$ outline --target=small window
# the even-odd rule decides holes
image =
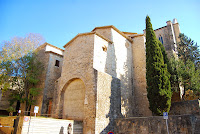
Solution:
[[[55,66],[59,67],[59,62],[61,61],[57,60],[56,59]]]
[[[104,45],[102,48],[105,53],[107,51],[107,47]]]
[[[159,40],[163,45],[163,38],[160,34],[159,39]]]

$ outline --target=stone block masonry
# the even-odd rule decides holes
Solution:
[[[63,62],[62,72],[61,76],[58,81],[58,86],[56,87],[53,102],[53,110],[57,118],[77,120],[83,121],[83,132],[89,134],[95,133],[95,107],[96,103],[95,102],[96,94],[95,90],[96,86],[95,81],[95,72],[93,68],[93,51],[94,45],[93,47],[95,35],[92,33],[87,33],[89,34],[79,35],[65,47],[64,57]],[[79,95],[82,98],[78,98]]]
[[[132,72],[133,80],[133,92],[134,96],[133,100],[134,104],[133,115],[134,117],[143,116],[151,116],[152,114],[150,110],[149,109],[149,103],[147,98],[146,81],[146,61],[145,42],[145,38],[143,34],[136,34],[138,35],[133,35],[133,42],[132,46],[133,62]]]
[[[113,131],[114,133],[114,120],[117,118],[122,117],[121,112],[121,99],[120,94],[121,96],[120,89],[120,80],[105,73],[99,72],[95,73],[97,74],[97,91],[96,110],[95,129],[95,134],[106,134],[110,131]]]
[[[148,103],[146,95],[146,82],[144,69],[145,57],[141,54],[145,54],[144,39],[143,35],[135,40],[134,48],[143,52],[138,55],[134,55],[134,59],[139,59],[134,62],[136,68],[133,68],[133,40],[125,35],[113,26],[106,26],[104,27],[97,27],[92,32],[79,34],[64,46],[65,47],[61,77],[57,80],[54,92],[52,113],[56,113],[53,117],[66,119],[79,120],[83,121],[83,132],[88,134],[93,133],[99,133],[103,134],[115,129],[114,128],[114,119],[121,117],[127,117],[138,116],[151,115],[148,108]],[[135,79],[140,78],[137,82],[137,86],[135,86],[137,93],[133,91],[133,73]],[[136,114],[133,114],[133,109],[140,109]],[[141,102],[136,106],[135,101],[139,100]],[[137,69],[137,64],[138,64],[142,70]],[[136,50],[134,54],[138,54]]]
[[[146,67],[145,44],[145,35],[141,34],[122,32],[113,26],[110,26],[97,27],[91,31],[93,32],[79,34],[76,36],[64,46],[62,71],[61,72],[61,77],[56,80],[52,104],[52,117],[67,119],[78,120],[83,121],[83,132],[88,134],[99,133],[103,134],[113,130],[114,131],[115,122],[113,121],[117,118],[139,117],[150,116],[152,115],[149,109],[149,105],[147,97],[146,84]],[[51,85],[48,89],[51,89]],[[51,90],[47,90],[51,92]]]
[[[142,117],[118,119],[116,121],[116,127],[115,125],[116,134],[167,134],[167,131],[166,122],[163,118],[162,116],[156,116],[152,117]],[[200,116],[190,115],[182,115],[184,116],[178,115],[180,116],[169,116],[168,123],[169,129],[169,133],[172,134],[199,134],[200,132]]]
[[[170,111],[171,116],[172,115],[184,115],[188,114],[186,115],[191,114],[200,115],[200,107],[199,100],[192,100],[188,101],[176,102],[172,103]]]

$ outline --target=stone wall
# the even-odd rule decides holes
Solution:
[[[67,88],[70,84],[72,82],[77,78],[82,80],[85,86],[84,111],[76,111],[76,112],[80,112],[81,116],[83,112],[83,125],[84,129],[83,132],[89,134],[94,133],[95,129],[95,119],[96,95],[95,72],[93,68],[93,64],[94,42],[95,34],[91,33],[87,34],[81,35],[74,38],[65,48],[63,63],[61,76],[58,81],[57,83],[58,87],[56,87],[53,101],[54,107],[53,105],[53,110],[55,115],[54,117],[67,119],[67,117],[63,116],[63,110],[64,98],[67,94],[65,95],[64,95]],[[78,115],[77,117],[72,118],[70,119],[75,119],[79,118]],[[68,96],[72,95],[68,94]]]
[[[191,114],[200,115],[200,107],[199,100],[191,100],[189,101],[173,102],[171,105],[170,111],[169,114],[174,115],[178,115]]]
[[[46,74],[48,66],[49,58],[49,54],[44,52],[46,51],[44,46],[43,48],[41,48],[38,52],[38,56],[40,61],[43,65],[44,66],[44,70],[40,77],[40,80],[38,84],[37,83],[37,87],[41,89],[40,94],[36,97],[37,103],[36,101],[36,106],[39,106],[39,114],[38,112],[39,116],[42,112],[42,109],[43,95],[45,92],[44,90],[45,86]],[[34,106],[33,106],[31,111],[33,111]]]
[[[44,83],[45,84],[43,92],[43,98],[42,105],[41,110],[42,108],[42,114],[46,114],[52,111],[48,111],[50,106],[49,107],[49,102],[52,101],[53,97],[54,89],[55,85],[55,81],[61,76],[62,64],[63,60],[63,56],[50,52],[45,52],[45,55],[48,55],[48,60],[47,58],[48,64],[44,67],[46,68],[45,71],[46,75]],[[59,62],[59,66],[55,66],[56,60],[60,61]]]
[[[171,40],[170,38],[172,37],[169,35],[169,32],[172,32],[168,30],[170,30],[170,26],[169,28],[166,27],[168,26],[161,28],[155,30],[155,33],[158,40],[160,36],[161,37],[163,38],[163,44],[167,53],[171,55],[172,53],[172,48],[174,44]]]
[[[117,119],[116,121],[115,132],[113,133],[120,134],[133,134],[131,133],[138,134],[167,134],[166,120],[164,120],[162,116],[155,116],[153,117],[147,117],[133,118]],[[171,134],[199,134],[200,130],[200,116],[190,115],[186,115],[184,116],[169,116],[168,122],[169,132]]]
[[[106,134],[110,131],[114,131],[114,119],[121,117],[121,100],[120,93],[121,95],[120,88],[120,80],[108,74],[101,72],[97,72],[97,90],[96,111],[95,130],[95,134]]]
[[[109,52],[113,49],[109,49],[112,47],[112,44],[110,44],[106,41],[100,37],[96,35],[95,36],[94,45],[94,49],[93,64],[93,68],[99,71],[104,72],[112,72],[110,71],[111,69],[111,64],[112,66],[111,62],[112,63],[111,61],[109,65],[107,63],[108,61],[106,60],[109,55],[109,59],[110,58],[112,58],[109,54],[111,53]],[[105,48],[105,50],[102,49]],[[110,60],[112,61],[112,59]]]
[[[152,114],[150,110],[149,109],[149,103],[147,98],[146,81],[146,60],[145,43],[145,39],[144,35],[136,35],[132,37],[133,41],[132,46],[133,60],[133,73],[132,71],[133,79],[133,88],[134,100],[133,98],[134,106],[133,113],[134,117],[137,116],[151,116]]]
[[[165,26],[155,30],[156,37],[159,39],[159,37],[162,37],[163,41],[163,44],[168,55],[168,56],[172,56],[172,54],[174,55],[178,54],[176,53],[177,51],[177,43],[180,41],[178,37],[180,32],[179,25],[178,23],[174,24],[170,21],[167,21],[167,26]]]
[[[180,33],[180,28],[178,23],[174,23],[176,24],[173,24],[174,34],[176,39],[176,43],[180,42],[179,35],[181,32]]]
[[[124,117],[129,117],[133,116],[132,112],[133,104],[133,97],[132,78],[132,45],[130,41],[121,34],[124,34],[116,30],[116,28],[112,26],[108,26],[106,27],[96,28],[95,31],[99,33],[113,42],[113,43],[108,45],[107,48],[107,55],[104,60],[105,60],[105,72],[112,76],[117,78],[120,79],[121,89],[121,112]],[[98,51],[103,51],[99,49]]]
[[[124,117],[129,117],[133,116],[132,111],[133,106],[134,108],[133,101],[133,94],[132,75],[132,45],[130,41],[129,41],[115,30],[113,28],[112,31],[112,39],[114,47],[113,51],[114,55],[114,57],[113,57],[115,62],[114,64],[116,68],[116,76],[119,80],[120,78],[121,90],[121,112]]]

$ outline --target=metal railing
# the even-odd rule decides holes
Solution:
[[[35,113],[31,111],[25,111],[21,110],[21,113],[18,113],[17,116],[35,116]],[[45,114],[37,113],[36,116],[49,117],[58,117],[58,114]]]

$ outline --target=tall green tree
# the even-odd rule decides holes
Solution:
[[[200,53],[198,45],[190,38],[185,35],[186,34],[181,33],[179,36],[180,41],[177,46],[178,50],[178,55],[179,59],[181,59],[184,63],[185,65],[188,60],[192,61],[195,65],[196,68],[200,68]]]
[[[146,69],[147,89],[147,96],[149,101],[150,109],[154,115],[162,115],[164,111],[165,112],[169,112],[171,104],[171,94],[172,96],[171,89],[170,81],[169,79],[170,75],[167,69],[167,64],[164,63],[164,60],[162,52],[153,29],[152,26],[149,16],[147,16],[146,19]]]
[[[1,44],[2,46],[2,50],[0,53],[0,87],[3,92],[7,92],[7,89],[12,89],[10,104],[11,106],[15,103],[17,102],[17,111],[20,106],[20,103],[25,103],[25,109],[26,111],[30,111],[32,105],[36,102],[35,98],[39,93],[40,88],[37,88],[37,84],[39,81],[39,77],[42,72],[43,68],[43,67],[42,63],[38,60],[36,49],[39,46],[44,42],[44,40],[41,35],[35,34],[28,34],[25,38],[20,37],[16,37],[14,38],[10,41],[6,41]]]
[[[178,67],[177,69],[178,65],[178,59],[176,59],[176,58],[172,56],[169,60],[169,65],[168,72],[170,73],[170,77],[171,87],[172,92],[176,92],[180,91],[180,84],[181,82],[179,78],[178,69],[177,71]]]
[[[177,82],[176,83],[181,85],[182,86],[183,86],[185,91],[190,90],[192,90],[195,95],[200,95],[200,54],[198,46],[193,40],[185,35],[186,34],[181,33],[179,36],[180,42],[177,43],[178,57],[178,59],[172,58],[170,59],[170,63],[172,71],[170,74],[173,74],[174,78],[176,78]]]
[[[183,87],[184,87],[185,91],[190,90],[191,90],[195,93],[194,94],[200,95],[200,69],[196,69],[195,66],[195,65],[191,60],[187,60],[185,64],[184,61],[180,60],[177,61],[178,64],[177,69],[179,78]]]
[[[172,66],[176,64],[171,63],[175,60],[175,57],[171,57],[169,60],[166,52],[166,51],[162,43],[157,39],[159,46],[161,48],[162,56],[163,54],[164,64],[168,65],[167,66],[167,69],[170,74],[170,75],[171,91],[173,92],[177,92],[179,90],[179,86],[178,73],[176,69],[176,66]]]

